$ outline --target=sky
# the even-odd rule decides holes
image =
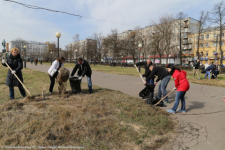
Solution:
[[[175,15],[180,12],[184,12],[187,16],[198,20],[201,11],[211,11],[215,4],[222,0],[147,0],[53,0],[13,0],[15,1],[27,4],[60,11],[66,12],[77,15],[84,16],[80,19],[78,17],[65,14],[47,11],[40,9],[30,9],[18,4],[0,0],[0,40],[5,39],[7,43],[17,38],[21,38],[25,40],[43,42],[49,41],[50,42],[56,42],[55,32],[61,32],[60,46],[63,50],[67,44],[73,42],[73,38],[76,34],[80,34],[80,41],[91,36],[95,33],[101,33],[105,36],[110,33],[111,29],[116,29],[121,32],[134,29],[136,26],[143,27],[151,25],[151,21],[157,21],[158,18],[166,13]],[[1,52],[2,47],[0,49]]]

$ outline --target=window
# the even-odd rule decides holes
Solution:
[[[224,33],[222,33],[222,37],[224,37]]]
[[[206,39],[209,39],[209,34],[207,34],[206,37]]]
[[[196,52],[196,56],[198,56],[198,52]]]
[[[198,48],[198,44],[196,44],[196,48]]]
[[[203,44],[201,44],[201,48],[203,48]]]
[[[206,57],[208,57],[208,52],[206,52]]]
[[[203,52],[201,52],[201,56],[203,56]]]
[[[192,37],[189,37],[189,42],[191,42],[192,41]]]
[[[199,36],[196,36],[196,40],[198,40]]]
[[[224,46],[224,42],[221,42],[221,46]]]
[[[214,34],[214,38],[216,38],[217,34]]]
[[[209,47],[209,43],[206,43],[206,47]]]
[[[192,44],[189,44],[189,49],[191,49],[192,48]]]
[[[215,43],[214,41],[213,46],[216,47],[216,42]]]
[[[204,35],[201,35],[201,40],[204,40]]]

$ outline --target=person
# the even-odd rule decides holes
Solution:
[[[194,60],[193,69],[193,79],[195,79],[195,74],[197,74],[199,80],[200,80],[199,71],[200,64],[200,60],[198,58],[195,62]]]
[[[49,76],[51,83],[50,81],[49,93],[52,94],[55,83],[55,78],[57,77],[60,67],[61,69],[64,65],[65,59],[64,57],[59,57],[61,58],[57,58],[52,64],[48,71]]]
[[[214,74],[217,78],[217,76],[219,73],[219,67],[218,62],[216,62],[214,72],[216,73]],[[216,77],[214,77],[214,78],[215,78]]]
[[[148,62],[139,62],[134,65],[136,66],[140,66],[144,65],[145,69],[145,73],[141,76],[143,77],[146,77],[150,75],[151,72],[149,68],[151,64],[152,65],[153,65],[150,58],[146,61]],[[154,78],[147,81],[146,79],[146,83],[148,84],[148,83],[152,85],[154,85]],[[154,96],[154,90],[150,93],[152,93],[152,96]]]
[[[215,65],[210,65],[210,66],[206,68],[205,72],[206,72],[204,79],[206,79],[207,75],[209,80],[211,77],[211,73],[213,73],[214,75]]]
[[[210,61],[207,61],[209,62],[205,64],[205,71],[206,69],[206,68],[210,66]]]
[[[22,85],[18,80],[15,75],[19,78],[22,83],[23,83],[23,78],[22,73],[23,65],[21,57],[17,48],[12,48],[11,51],[11,53],[7,60],[2,59],[2,65],[6,67],[7,67],[6,62],[12,70],[13,71],[9,70],[7,74],[6,85],[9,86],[9,94],[10,100],[11,100],[15,99],[14,90],[14,86],[16,86],[18,87],[20,92],[23,97],[26,97],[26,93]]]
[[[86,75],[87,77],[87,81],[90,95],[93,92],[92,87],[92,82],[91,78],[92,72],[91,68],[88,62],[81,57],[78,58],[78,62],[75,66],[71,74],[71,76],[72,78],[78,69],[79,69],[78,73],[78,77],[80,78],[78,78],[80,81],[81,82],[83,77]]]
[[[154,79],[155,75],[158,76],[158,77],[155,83],[154,84],[154,85],[158,84],[156,83],[161,80],[161,81],[158,88],[158,94],[157,98],[160,99],[161,99],[161,96],[165,97],[167,95],[166,88],[169,82],[171,77],[167,71],[162,67],[155,66],[151,64],[149,68],[151,72],[149,76],[147,76],[145,83],[146,85],[146,81],[149,81],[150,79]],[[166,104],[169,104],[168,97],[166,97],[163,102]]]
[[[177,90],[176,96],[175,99],[175,103],[172,109],[168,110],[167,111],[167,112],[175,114],[179,104],[180,99],[181,101],[181,109],[178,110],[178,112],[186,113],[185,106],[185,99],[184,97],[186,93],[189,89],[189,83],[186,77],[187,73],[184,71],[174,67],[173,65],[168,65],[167,68],[167,70],[172,77],[173,77],[175,84],[175,85],[174,89]]]

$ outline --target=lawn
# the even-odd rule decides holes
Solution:
[[[92,70],[94,71],[98,71],[108,73],[123,75],[139,76],[138,72],[137,72],[136,68],[132,67],[124,67],[126,68],[118,67],[114,67],[99,65],[91,65]],[[222,87],[225,87],[225,75],[218,75],[218,80],[214,79],[208,80],[210,79],[204,79],[205,74],[199,74],[201,79],[202,80],[197,80],[197,75],[194,80],[193,77],[193,72],[189,70],[184,70],[187,71],[187,78],[191,84],[192,83],[201,84],[206,85]],[[72,68],[76,65],[73,63],[65,63],[65,65],[64,66],[68,68]],[[144,74],[144,68],[141,68],[141,74]],[[49,63],[45,63],[43,64],[50,65],[50,63]]]
[[[127,95],[120,92],[101,88],[93,85],[94,94],[89,95],[87,84],[82,83],[82,94],[76,95],[72,95],[69,83],[67,85],[67,95],[59,95],[57,91],[58,83],[55,84],[54,93],[51,95],[47,93],[50,81],[47,74],[27,69],[23,69],[24,83],[32,94],[37,97],[32,101],[24,100],[19,93],[18,88],[15,88],[16,100],[8,101],[9,93],[8,88],[5,84],[6,75],[8,70],[6,67],[0,66],[0,86],[1,90],[0,97],[0,145],[5,146],[80,146],[86,149],[119,149],[123,150],[138,149],[155,149],[159,147],[168,148],[170,141],[176,136],[175,131],[177,127],[177,123],[171,118],[169,114],[162,110],[156,110],[151,107],[138,98]],[[43,90],[45,93],[45,99],[42,99],[41,94]]]

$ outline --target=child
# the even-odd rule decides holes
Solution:
[[[186,72],[174,67],[173,65],[168,65],[167,68],[167,70],[173,78],[175,83],[175,88],[173,89],[177,89],[177,95],[176,93],[175,103],[172,109],[171,110],[167,110],[167,112],[175,114],[176,111],[179,104],[179,100],[181,100],[181,109],[178,110],[178,112],[186,113],[185,106],[185,101],[184,97],[186,93],[189,89],[189,83],[187,79],[186,78],[186,74],[187,74]]]

